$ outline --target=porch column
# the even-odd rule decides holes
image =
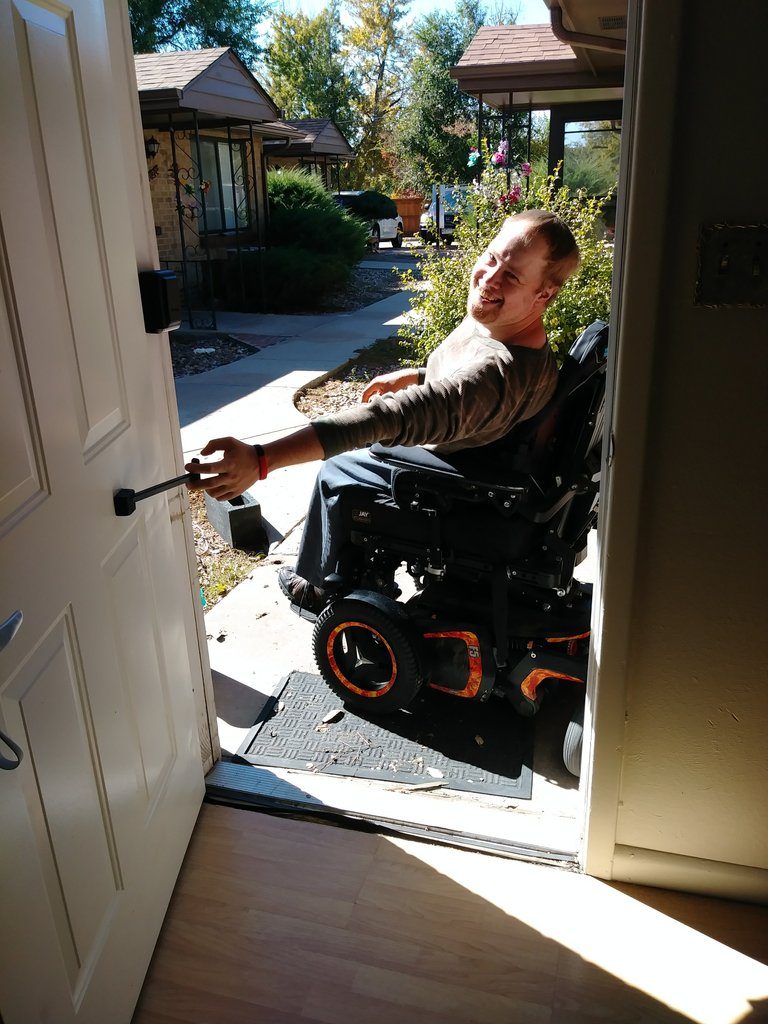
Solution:
[[[204,233],[205,233],[205,245],[206,259],[205,263],[209,294],[211,322],[212,329],[217,330],[215,306],[214,285],[207,212],[205,193],[202,187],[202,158],[197,111],[193,109],[193,126],[196,158],[197,162],[197,180],[199,191]]]
[[[240,288],[241,306],[245,307],[245,291],[239,223],[239,212],[237,196],[237,190],[231,126],[231,121],[227,118],[227,136],[231,186],[233,209],[236,256]],[[243,183],[245,194],[246,210],[247,206],[246,171],[242,157],[242,146],[241,148],[241,169],[243,176]],[[225,211],[222,207],[222,216]]]
[[[548,160],[548,174],[552,175],[558,163],[564,161],[564,139],[566,119],[566,108],[562,107],[553,107],[550,111]],[[559,181],[562,182],[562,170]]]

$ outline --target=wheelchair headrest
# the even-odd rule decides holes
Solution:
[[[608,323],[602,320],[596,320],[586,328],[569,349],[568,357],[578,363],[583,363],[590,359],[604,363],[607,359],[608,335]]]

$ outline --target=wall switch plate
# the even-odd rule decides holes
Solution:
[[[768,224],[706,224],[701,226],[698,249],[698,266],[695,301],[696,305],[722,307],[735,306],[757,307],[768,306]]]

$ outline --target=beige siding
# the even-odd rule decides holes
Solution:
[[[316,139],[313,147],[315,152],[319,154],[327,153],[328,154],[338,153],[343,144],[343,140],[340,136],[340,134],[333,124],[329,123],[319,134]]]
[[[617,841],[625,846],[768,870],[768,741],[768,704],[766,567],[768,563],[768,491],[765,468],[768,458],[768,338],[765,309],[696,307],[693,302],[700,225],[713,222],[750,223],[765,219],[765,136],[758,128],[762,111],[757,81],[764,62],[764,41],[768,34],[768,8],[751,4],[748,33],[738,18],[723,19],[717,0],[701,0],[679,43],[677,98],[654,94],[652,83],[642,84],[638,108],[647,124],[663,117],[663,105],[677,102],[670,158],[672,189],[657,195],[642,215],[665,225],[662,251],[644,251],[644,274],[662,266],[661,287],[654,295],[656,329],[650,336],[636,337],[631,324],[625,325],[621,346],[653,346],[654,368],[632,607],[633,633],[626,664],[627,697]],[[659,154],[648,150],[637,161],[636,176],[655,176]],[[620,416],[616,423],[616,464],[625,444]]]
[[[252,76],[247,75],[230,54],[226,54],[184,91],[182,105],[193,109],[235,117],[259,120],[274,120],[277,115],[276,110],[261,92]]]

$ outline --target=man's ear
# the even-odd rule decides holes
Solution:
[[[546,284],[538,291],[537,299],[542,301],[543,307],[546,307],[555,297],[559,289],[557,285],[553,284]]]

